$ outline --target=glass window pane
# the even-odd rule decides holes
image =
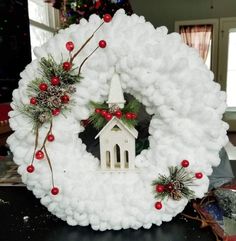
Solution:
[[[30,19],[35,21],[46,25],[49,26],[48,9],[48,7],[49,5],[43,2],[45,1],[41,0],[28,0],[29,17]]]
[[[35,59],[33,52],[34,47],[39,46],[40,46],[46,42],[46,41],[52,37],[53,37],[53,33],[42,29],[34,26],[30,25],[30,31],[31,47],[32,55],[32,59]]]
[[[236,29],[230,29],[229,34],[229,43],[228,52],[227,79],[227,105],[230,107],[236,107],[236,53]]]

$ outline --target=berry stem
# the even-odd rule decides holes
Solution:
[[[91,57],[94,52],[96,52],[96,51],[99,47],[98,45],[87,57],[83,60],[79,68],[78,76],[79,75],[80,75],[82,67],[86,61],[87,61],[89,57]]]
[[[46,158],[48,162],[51,173],[52,185],[54,188],[54,178],[52,165],[48,154],[45,146],[44,145],[43,149],[45,153]]]
[[[39,129],[37,125],[36,130],[35,141],[34,150],[31,162],[31,166],[33,164],[36,150],[38,145],[38,141]]]
[[[72,64],[73,61],[76,57],[82,50],[89,42],[94,36],[94,35],[100,28],[104,23],[104,20],[97,28],[93,33],[85,42],[75,54],[71,57],[70,58],[70,63]]]
[[[52,127],[52,120],[50,123],[50,127],[44,139],[44,141],[41,148],[39,149],[42,150],[44,148],[47,141],[47,138],[50,133],[51,133]]]

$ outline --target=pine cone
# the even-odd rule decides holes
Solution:
[[[67,92],[70,94],[72,94],[76,92],[76,87],[75,87],[72,85],[71,85],[67,88]]]
[[[43,123],[48,122],[51,118],[51,116],[49,112],[43,112],[45,113],[41,113],[38,118],[41,123]]]
[[[117,105],[116,104],[112,105],[109,109],[110,114],[111,113],[115,113],[116,111],[120,110],[120,107]]]
[[[174,200],[180,200],[182,198],[182,194],[180,190],[174,190],[169,193],[170,197]]]
[[[61,107],[62,103],[61,104],[61,99],[58,97],[56,96],[52,96],[48,98],[47,102],[47,106],[50,108],[54,107],[57,108]]]

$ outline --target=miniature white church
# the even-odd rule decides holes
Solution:
[[[118,170],[126,170],[135,168],[135,140],[139,134],[135,128],[126,126],[121,120],[114,116],[103,128],[97,135],[95,139],[99,137],[100,145],[100,150],[101,170],[109,170],[113,171]],[[109,109],[115,106],[121,109],[124,107],[125,100],[124,98],[120,80],[118,75],[114,75],[111,81],[108,101]]]

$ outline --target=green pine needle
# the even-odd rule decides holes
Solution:
[[[195,197],[195,192],[188,187],[192,185],[194,179],[194,175],[192,173],[186,172],[188,171],[184,168],[175,166],[177,167],[169,167],[169,176],[164,175],[160,174],[158,179],[157,179],[152,182],[152,186],[156,187],[157,184],[162,185],[164,186],[174,182],[177,181],[182,184],[182,188],[178,190],[182,191],[181,192],[181,196],[188,199],[189,200]],[[155,191],[155,193],[154,194],[156,199],[160,199],[171,198],[170,192],[166,191],[160,192],[160,193]]]
[[[140,107],[140,103],[136,100],[131,100],[122,110],[122,115],[121,120],[124,124],[130,128],[136,126],[138,122],[137,121],[136,119],[127,119],[125,116],[126,113],[134,113],[137,115],[138,112]],[[94,127],[98,130],[102,129],[107,123],[108,121],[99,113],[94,112],[90,117],[90,121]],[[109,108],[107,104],[105,103],[98,103],[91,101],[90,104],[93,108],[94,110],[97,109],[109,111]]]

